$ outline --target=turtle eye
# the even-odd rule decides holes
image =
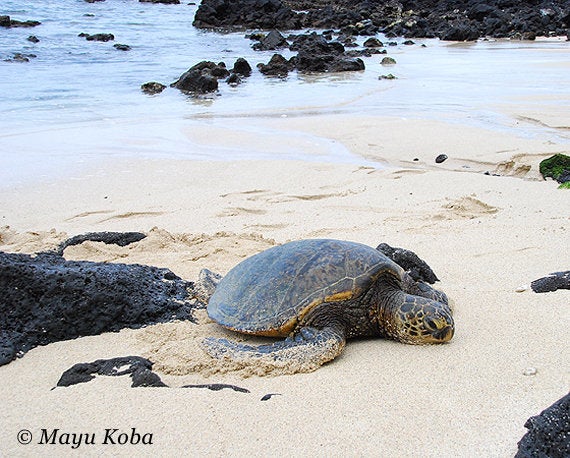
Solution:
[[[430,318],[426,318],[425,321],[425,323],[428,329],[433,330],[438,330],[438,328],[437,324],[434,320]]]

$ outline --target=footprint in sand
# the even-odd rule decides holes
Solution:
[[[494,214],[498,212],[498,208],[490,205],[472,196],[465,196],[458,199],[452,200],[443,205],[444,211],[435,215],[435,219],[473,219]]]

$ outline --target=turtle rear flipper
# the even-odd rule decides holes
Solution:
[[[221,338],[206,338],[202,343],[203,349],[212,357],[218,359],[225,359],[244,365],[256,365],[260,363],[267,365],[281,366],[288,365],[295,372],[308,372],[314,370],[323,364],[333,359],[341,353],[345,343],[345,338],[342,332],[332,328],[318,329],[310,327],[304,327],[293,337],[267,345],[247,345],[234,342]]]

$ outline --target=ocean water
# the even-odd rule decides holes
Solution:
[[[382,68],[380,55],[364,59],[367,71],[324,75],[300,75],[294,72],[284,79],[265,77],[255,69],[255,64],[268,61],[273,53],[254,51],[244,33],[219,33],[192,28],[192,21],[198,5],[168,5],[141,3],[136,0],[109,0],[93,3],[77,0],[1,0],[0,14],[19,20],[39,20],[43,24],[34,28],[0,28],[0,187],[58,176],[99,160],[120,157],[179,158],[217,160],[250,159],[299,159],[363,163],[363,159],[351,154],[339,143],[294,132],[285,146],[282,137],[271,143],[272,132],[259,121],[269,117],[309,116],[324,113],[430,118],[498,129],[517,129],[518,135],[537,136],[563,141],[556,130],[535,124],[519,125],[503,113],[503,106],[535,100],[555,106],[570,103],[570,43],[560,40],[530,42],[510,41],[483,41],[468,44],[444,43],[437,40],[415,40],[415,45],[405,46],[402,39],[385,48],[398,64]],[[221,81],[218,94],[203,98],[190,97],[171,87],[155,97],[141,93],[140,84],[153,80],[169,85],[191,66],[203,60],[222,61],[230,68],[238,57],[245,57],[254,68],[253,75],[235,89]],[[196,140],[195,133],[206,127],[265,139],[261,144]],[[81,33],[113,33],[115,42],[89,42],[77,35]],[[36,54],[29,62],[9,62],[15,53]],[[128,44],[132,50],[124,52],[112,47],[114,43]],[[397,80],[378,80],[380,74],[395,73]],[[26,39],[33,34],[41,41],[35,45]],[[287,58],[293,53],[281,51]]]

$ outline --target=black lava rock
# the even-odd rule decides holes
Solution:
[[[238,58],[235,63],[231,72],[232,73],[240,75],[247,77],[251,75],[252,69],[250,65],[245,58]]]
[[[436,157],[435,162],[439,164],[440,163],[442,163],[448,159],[448,156],[444,154],[441,154]]]
[[[98,242],[102,242],[106,244],[112,244],[124,247],[144,239],[147,236],[143,233],[137,232],[92,232],[71,237],[59,245],[57,252],[61,257],[67,247],[78,245],[87,241]]]
[[[375,2],[368,0],[337,0],[332,4],[319,0],[203,0],[196,14],[194,26],[209,28],[236,28],[269,29],[278,28],[284,30],[307,28],[338,29],[349,35],[374,35],[381,31],[389,37],[402,36],[409,38],[437,38],[451,40],[474,40],[485,36],[501,38],[512,37],[531,39],[536,36],[567,35],[570,24],[568,0],[522,0],[517,2],[509,0],[457,0],[452,2],[436,0],[402,0]]]
[[[165,85],[157,82],[148,82],[141,85],[141,90],[147,94],[152,95],[158,94],[162,92],[166,87]]]
[[[355,58],[346,56],[344,46],[338,42],[329,42],[323,36],[313,33],[309,35],[304,35],[297,37],[291,47],[291,49],[299,51],[295,59],[295,64],[298,71],[303,73],[312,72],[331,72],[354,71],[360,71],[365,69],[364,62],[359,58]]]
[[[196,13],[193,23],[196,28],[227,28],[280,29],[284,30],[299,29],[301,25],[300,15],[278,0],[203,0]]]
[[[11,19],[10,16],[2,15],[0,18],[0,27],[4,27],[9,28],[9,27],[18,28],[24,28],[35,27],[41,24],[41,22],[32,20],[24,21],[20,21]]]
[[[113,41],[115,37],[114,36],[113,34],[107,33],[100,33],[91,35],[86,33],[82,33],[78,36],[84,38],[88,41],[93,41],[104,42]]]
[[[14,53],[13,57],[5,60],[12,62],[29,62],[31,58],[35,58],[38,57],[34,54],[28,53],[29,54],[18,53]]]
[[[556,272],[531,282],[531,288],[534,292],[539,293],[550,292],[555,291],[559,289],[570,289],[570,271],[565,271],[563,272]]]
[[[253,45],[253,49],[258,51],[275,50],[283,48],[288,47],[288,43],[284,36],[277,30],[272,30],[265,36],[261,38],[259,42]]]
[[[169,270],[136,264],[132,265],[81,261],[67,261],[56,253],[44,253],[33,255],[0,253],[0,355],[0,365],[5,364],[35,347],[53,342],[140,326],[177,319],[193,321],[192,310],[203,305],[194,298],[191,292],[193,284],[182,280]]]
[[[382,42],[378,39],[373,37],[368,39],[363,43],[363,46],[368,47],[376,48],[378,47],[382,47],[384,46]]]
[[[219,64],[208,61],[202,61],[192,67],[187,71],[175,82],[170,85],[184,92],[199,94],[204,94],[218,91],[218,78],[226,78],[230,74],[223,63]]]
[[[61,387],[65,387],[88,382],[94,379],[95,375],[114,376],[130,375],[133,382],[131,387],[166,387],[158,375],[152,372],[152,362],[147,359],[136,356],[128,356],[109,359],[103,359],[88,363],[80,363],[76,364],[62,374],[56,386]]]
[[[88,382],[94,379],[95,375],[110,376],[118,376],[129,375],[132,380],[132,387],[169,387],[161,380],[160,376],[152,371],[152,367],[153,363],[149,360],[138,356],[128,356],[108,359],[103,359],[88,363],[80,363],[76,364],[64,372],[57,383],[56,387],[65,387]],[[213,391],[220,391],[224,389],[229,389],[237,392],[246,393],[251,393],[248,389],[234,385],[217,383],[211,384],[201,384],[185,385],[180,388],[198,388],[207,389]]]
[[[257,65],[259,71],[265,75],[269,76],[273,76],[284,77],[288,75],[288,72],[294,68],[294,64],[286,59],[280,54],[274,54],[266,65],[261,63]]]
[[[536,416],[529,418],[524,426],[529,430],[518,443],[519,448],[515,458],[566,458],[570,456],[570,393],[569,393]]]
[[[124,44],[118,44],[118,43],[113,45],[114,48],[121,51],[130,51],[131,49],[132,48],[128,45]]]

